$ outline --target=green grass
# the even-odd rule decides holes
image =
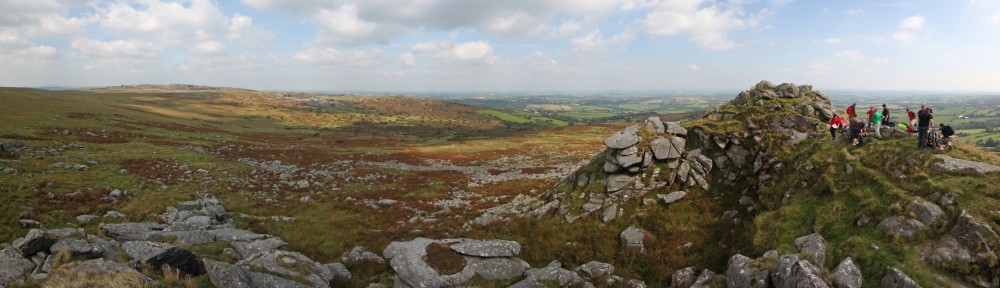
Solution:
[[[493,116],[503,121],[517,123],[521,124],[532,123],[545,124],[557,126],[564,126],[568,125],[568,122],[560,120],[537,116],[521,112],[507,112],[496,110],[476,110],[477,113]]]

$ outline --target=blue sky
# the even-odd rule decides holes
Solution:
[[[947,1],[635,0],[370,0],[359,1],[275,0],[0,0],[0,86],[95,86],[180,83],[271,90],[417,92],[454,91],[710,90],[744,89],[761,80],[812,84],[819,89],[921,90],[950,91],[1000,91],[1000,0]]]

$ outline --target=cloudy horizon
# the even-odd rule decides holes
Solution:
[[[0,86],[103,86],[176,83],[292,91],[496,91],[741,90],[761,80],[810,84],[824,90],[949,91],[1000,91],[1000,56],[993,52],[1000,46],[1000,1],[839,1],[741,0],[719,1],[693,0],[509,0],[369,0],[365,1],[269,0],[212,1],[208,0],[40,0],[0,1],[0,66]]]

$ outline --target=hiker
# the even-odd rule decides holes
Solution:
[[[932,110],[925,108],[922,104],[922,108],[918,115],[918,150],[922,150],[926,148],[928,136],[928,132],[929,128],[933,123],[933,119]]]
[[[862,136],[863,130],[865,126],[865,123],[856,117],[853,117],[852,120],[853,120],[850,128],[851,132],[852,145],[856,146],[863,143]]]
[[[888,109],[886,104],[882,104],[882,120],[881,122],[888,125],[888,123],[890,119],[889,109]]]
[[[856,105],[856,103],[852,103],[846,110],[848,117],[857,117],[855,109]]]
[[[871,106],[869,111],[867,113],[868,118],[868,122],[867,123],[869,127],[873,124],[873,117],[876,111],[875,106]]]
[[[910,108],[906,108],[907,113],[909,118],[909,127],[915,126],[916,116],[916,115]]]
[[[882,125],[883,117],[882,113],[879,111],[875,111],[872,117],[872,124],[874,128],[876,138],[881,139],[880,129]]]
[[[836,140],[836,132],[838,128],[843,127],[846,123],[845,119],[840,117],[838,117],[840,116],[835,114],[831,119],[830,124],[830,131],[832,139],[832,140]]]
[[[950,150],[952,147],[952,143],[950,142],[954,139],[952,137],[955,133],[952,127],[941,122],[940,127],[941,135],[943,136],[940,140],[940,146],[943,151],[946,145]]]

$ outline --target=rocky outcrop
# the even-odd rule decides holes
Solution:
[[[522,260],[514,257],[520,252],[520,245],[514,241],[498,240],[450,239],[438,240],[424,238],[419,238],[404,242],[393,242],[383,250],[383,255],[399,279],[405,287],[432,287],[453,286],[463,284],[477,275],[486,279],[508,279],[522,275],[530,266]],[[427,255],[427,247],[432,244],[447,245],[451,250],[463,255],[465,265],[459,273],[443,275],[425,261],[426,257],[436,257]]]
[[[140,270],[145,266],[158,271],[166,265],[176,270],[192,275],[199,275],[203,274],[204,270],[201,264],[193,253],[186,249],[171,244],[148,241],[130,241],[122,244],[122,248],[127,255],[134,259],[133,266]]]

